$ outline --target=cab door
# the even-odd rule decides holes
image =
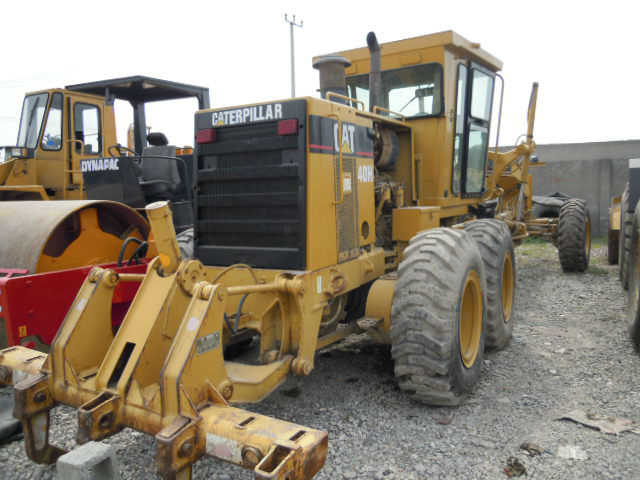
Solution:
[[[69,147],[70,156],[69,163],[68,182],[79,189],[82,182],[81,165],[81,160],[103,157],[104,152],[102,105],[89,99],[71,97],[68,102],[70,138]]]
[[[64,132],[64,94],[59,91],[52,91],[49,95],[50,99],[41,134],[37,143],[35,156],[37,167],[37,183],[43,186],[49,194],[57,198],[63,198],[62,187],[64,180],[65,161],[68,156],[68,146]]]
[[[487,69],[471,61],[469,65],[462,64],[458,65],[458,76],[456,118],[454,142],[453,174],[452,191],[464,197],[479,197],[483,194],[489,143],[489,131],[493,99],[495,74]]]

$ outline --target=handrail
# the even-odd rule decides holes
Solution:
[[[344,100],[347,101],[355,102],[356,104],[360,104],[362,105],[362,109],[364,112],[365,108],[364,102],[361,101],[357,99],[333,92],[326,92],[325,99],[329,100],[331,96],[332,97],[336,97]],[[357,105],[355,108],[357,109]]]
[[[67,198],[67,175],[69,171],[63,169],[63,182],[62,189],[63,199],[66,200]],[[79,143],[82,153],[85,147],[84,142],[78,139],[70,139],[65,141],[65,143]],[[73,167],[73,153],[70,146],[69,154],[71,162],[71,166]],[[82,192],[82,182],[80,191]],[[73,181],[73,178],[70,180]]]
[[[344,200],[344,191],[343,164],[343,156],[342,133],[342,121],[340,115],[336,113],[331,113],[327,116],[331,117],[335,117],[338,123],[338,132],[339,154],[339,188],[340,193],[339,200],[332,203],[334,204],[341,204]],[[334,150],[335,152],[335,145]]]
[[[405,121],[407,120],[407,117],[397,112],[378,106],[374,106],[373,109],[373,113],[381,114],[378,112],[386,112],[397,116],[401,118]]]

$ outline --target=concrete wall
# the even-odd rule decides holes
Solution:
[[[606,235],[608,227],[608,210],[611,196],[620,196],[628,177],[628,159],[633,158],[640,158],[640,140],[623,141],[537,145],[537,153],[540,161],[547,164],[532,169],[534,195],[545,195],[556,191],[587,200],[591,216],[593,235]]]

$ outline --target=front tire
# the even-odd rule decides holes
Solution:
[[[640,227],[640,210],[636,208],[632,218],[632,222],[631,235],[629,239],[630,243],[630,249],[627,253],[627,257],[625,260],[628,266],[628,281],[627,304],[627,324],[630,335],[638,348],[640,348],[640,303],[639,299],[640,295],[640,249],[638,243],[640,240],[640,235],[638,230]]]
[[[189,228],[177,235],[177,240],[178,244],[181,254],[183,260],[189,258],[193,258],[194,254],[194,228]]]
[[[418,233],[409,243],[399,267],[392,307],[392,354],[395,364],[395,373],[401,389],[409,393],[413,399],[426,404],[447,406],[460,404],[473,389],[477,381],[483,361],[486,332],[486,279],[481,254],[471,235],[464,231],[447,228],[438,228]]]
[[[629,185],[627,182],[622,194],[620,207],[621,207],[620,227],[619,238],[619,255],[618,259],[619,267],[619,275],[623,288],[627,289],[629,285],[628,273],[629,263],[629,255],[632,243],[631,237],[632,233],[632,226],[634,215],[629,213]]]
[[[589,214],[585,200],[572,198],[564,202],[560,211],[558,225],[558,243],[557,243],[559,258],[563,271],[568,272],[583,272],[587,269],[590,257],[591,239],[591,227]]]
[[[511,338],[514,325],[512,314],[516,287],[516,267],[513,243],[509,229],[503,221],[495,219],[480,219],[470,223],[465,230],[471,234],[480,250],[485,269],[487,292],[487,325],[486,344],[488,348],[501,349],[507,346]]]

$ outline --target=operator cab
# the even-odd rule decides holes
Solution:
[[[485,175],[488,166],[489,132],[494,93],[495,78],[503,63],[481,48],[479,44],[471,42],[452,31],[438,33],[377,45],[380,58],[380,77],[378,91],[373,93],[370,87],[371,53],[366,47],[337,53],[351,63],[346,69],[346,95],[364,104],[364,109],[407,123],[413,128],[413,148],[416,154],[421,156],[422,174],[415,186],[418,205],[451,206],[459,203],[461,198],[479,198],[485,190]],[[400,158],[399,163],[407,165],[413,160]],[[372,109],[370,98],[374,94],[376,104]],[[408,177],[404,172],[397,176]]]

